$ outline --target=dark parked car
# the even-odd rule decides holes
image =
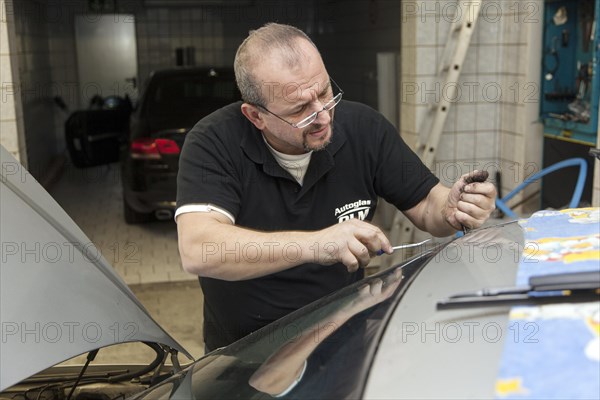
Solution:
[[[162,219],[171,219],[175,208],[176,190],[176,180],[180,150],[186,133],[202,118],[225,105],[240,99],[232,68],[180,68],[157,71],[151,75],[140,99],[138,107],[132,115],[128,145],[121,157],[124,209],[125,220],[129,223],[144,222],[155,218]]]
[[[119,161],[120,149],[127,137],[129,119],[132,109],[132,104],[128,97],[109,96],[105,98],[95,96],[92,100],[88,109],[74,111],[65,122],[65,136],[66,144],[72,164],[79,168],[90,167]]]
[[[270,399],[277,396],[292,399],[394,399],[573,398],[598,399],[600,392],[600,257],[599,208],[537,213],[532,218],[471,231],[464,236],[440,245],[423,247],[417,256],[319,300],[222,349],[218,349],[187,365],[180,366],[176,354],[185,350],[157,324],[80,229],[22,166],[0,145],[2,167],[0,185],[0,233],[2,238],[0,319],[2,330],[0,345],[0,399],[200,399]],[[154,350],[157,358],[148,365],[96,365],[93,361],[97,350],[127,342],[143,342]],[[88,362],[82,366],[52,366],[77,355],[88,353]],[[174,365],[164,365],[169,356]]]

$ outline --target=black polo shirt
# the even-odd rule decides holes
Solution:
[[[261,132],[240,113],[241,101],[224,107],[198,122],[187,135],[181,154],[178,178],[177,207],[189,204],[211,204],[232,213],[236,225],[262,231],[319,230],[350,218],[372,220],[379,196],[403,210],[411,208],[424,198],[438,181],[402,140],[393,126],[379,113],[365,105],[342,100],[335,109],[332,141],[323,151],[314,151],[302,186],[278,164],[265,144]],[[362,278],[363,270],[350,274],[342,264],[327,266],[305,264],[261,278],[235,282],[206,278],[199,278],[204,294],[204,332],[206,345],[211,349],[226,345],[321,297]],[[244,268],[244,254],[251,254],[252,248],[244,249],[230,244],[230,248],[218,247],[222,250],[242,254],[240,268]],[[272,246],[273,251],[285,251],[289,257],[294,257],[296,246],[282,243]]]

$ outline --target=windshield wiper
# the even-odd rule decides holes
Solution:
[[[526,305],[538,305],[558,303],[576,303],[600,300],[600,270],[596,271],[580,272],[533,276],[529,280],[529,285],[500,288],[485,288],[475,292],[459,293],[437,303],[437,310],[442,310],[468,308]]]

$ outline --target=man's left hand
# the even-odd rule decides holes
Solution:
[[[444,216],[446,220],[454,229],[461,230],[465,228],[471,229],[480,227],[489,217],[495,208],[495,199],[497,194],[495,186],[490,182],[473,182],[474,178],[480,177],[482,173],[476,170],[471,173],[463,175],[452,187],[448,196],[446,208],[444,211]]]

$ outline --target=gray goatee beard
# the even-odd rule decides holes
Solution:
[[[333,133],[332,125],[333,127],[333,121],[329,124],[330,130],[331,128],[331,133],[328,139],[321,143],[317,145],[309,146],[307,138],[310,132],[318,131],[324,127],[321,125],[315,125],[311,126],[310,130],[306,130],[303,135],[303,147],[306,152],[315,151],[320,151],[327,147],[331,141]]]

